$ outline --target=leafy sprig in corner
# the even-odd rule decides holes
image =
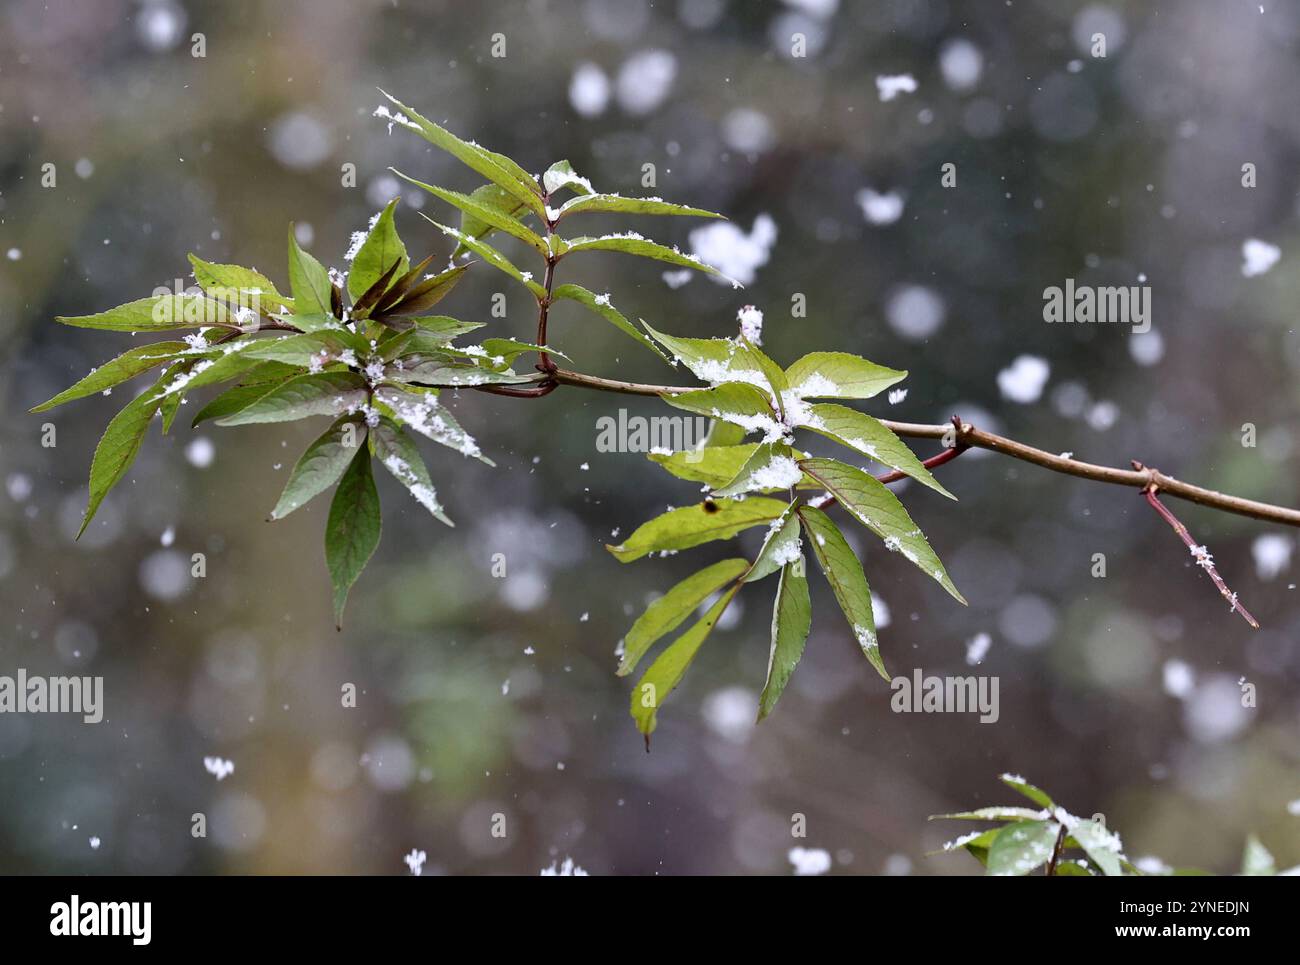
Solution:
[[[999,826],[964,834],[944,844],[935,854],[966,853],[977,860],[990,876],[1025,876],[1040,870],[1044,876],[1133,876],[1204,875],[1209,873],[1193,868],[1175,868],[1152,856],[1130,861],[1119,834],[1107,828],[1103,814],[1084,819],[1065,810],[1046,793],[1018,775],[1002,774],[999,780],[1029,800],[1034,806],[990,806],[968,811],[930,816],[932,820],[999,822]],[[1245,845],[1240,874],[1253,876],[1300,875],[1300,866],[1279,871],[1272,855],[1253,834]]]

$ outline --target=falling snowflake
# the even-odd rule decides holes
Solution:
[[[421,876],[423,867],[427,859],[427,853],[422,850],[412,849],[413,850],[402,859],[408,867],[412,876]]]
[[[227,760],[214,756],[212,757],[204,757],[203,762],[205,770],[216,777],[218,781],[223,780],[234,772],[234,765],[233,761]]]
[[[589,876],[585,870],[575,864],[572,858],[566,857],[562,863],[553,862],[549,867],[541,869],[540,876]]]
[[[799,876],[809,876],[825,874],[831,867],[831,857],[826,849],[808,849],[801,847],[795,847],[790,849],[787,856],[794,869],[794,875]]]

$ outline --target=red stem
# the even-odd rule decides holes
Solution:
[[[958,441],[955,445],[923,461],[922,465],[927,469],[932,469],[954,459],[970,447]],[[876,477],[877,481],[883,484],[889,484],[906,478],[907,474],[898,470],[894,470]],[[809,505],[819,509],[825,509],[836,503],[836,498],[829,493],[822,497],[811,501]]]
[[[1230,590],[1216,569],[1206,549],[1195,541],[1186,527],[1157,497],[1155,485],[1142,490],[1147,501],[1156,512],[1171,526],[1182,541],[1197,558],[1199,566],[1206,571],[1223,598],[1228,602],[1234,612],[1239,612],[1249,625],[1256,630],[1260,624],[1238,600],[1235,593]]]

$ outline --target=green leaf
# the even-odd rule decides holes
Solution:
[[[668,359],[653,341],[628,321],[629,320],[610,304],[610,296],[606,294],[598,296],[587,289],[575,284],[564,284],[554,290],[552,299],[567,299],[575,301],[606,320],[664,360]]]
[[[739,425],[747,431],[762,431],[766,436],[779,437],[785,436],[785,427],[776,420],[767,395],[761,390],[747,383],[725,382],[714,387],[676,394],[665,394],[661,396],[666,403],[680,409]]]
[[[532,279],[531,274],[526,276],[497,250],[487,243],[474,238],[457,229],[436,222],[421,213],[424,218],[445,234],[456,239],[462,245],[481,257],[484,261],[523,284],[537,297],[543,298],[547,295],[544,287]]]
[[[252,346],[242,351],[242,356],[247,359],[277,361],[288,365],[305,368],[315,359],[318,364],[325,364],[335,359],[331,358],[351,346],[334,333],[321,328],[315,332],[290,335],[260,340]]]
[[[971,820],[994,820],[1018,822],[1040,821],[1044,819],[1044,811],[1015,806],[990,806],[969,811],[932,815],[930,820],[948,819]]]
[[[823,485],[853,516],[879,536],[889,549],[899,552],[942,586],[947,592],[964,605],[966,601],[953,584],[939,559],[896,496],[872,476],[856,468],[835,460],[816,458],[801,462],[803,470]]]
[[[796,559],[801,559],[800,523],[795,511],[797,505],[791,504],[783,515],[772,522],[760,552],[744,577],[743,582],[748,583],[762,579]]]
[[[595,196],[594,191],[588,179],[578,175],[567,160],[560,160],[551,165],[543,175],[543,188],[548,195],[553,195],[564,188],[568,188],[581,196]]]
[[[288,270],[295,315],[327,316],[334,321],[331,308],[331,297],[332,285],[326,268],[316,259],[300,247],[296,238],[294,226],[290,224],[288,234]]]
[[[286,422],[319,415],[337,416],[356,410],[367,402],[366,382],[360,375],[350,372],[322,372],[299,376],[288,380],[239,411],[218,419],[216,424],[226,426],[260,423]]]
[[[410,346],[419,331],[413,324],[410,328],[400,331],[390,328],[380,335],[377,345],[379,356],[384,362],[391,362],[410,351]]]
[[[774,604],[771,631],[772,640],[766,682],[759,699],[758,721],[763,720],[775,707],[803,653],[811,622],[811,608],[803,558],[799,557],[783,565]]]
[[[339,481],[364,444],[366,429],[365,424],[353,417],[344,417],[335,422],[330,428],[310,445],[294,466],[283,491],[270,517],[273,521],[282,519]]]
[[[342,322],[335,316],[331,314],[296,314],[291,316],[285,316],[280,319],[285,323],[291,325],[303,333],[309,333],[323,331],[344,332],[348,331]]]
[[[500,370],[513,364],[520,354],[546,351],[551,355],[568,361],[572,361],[567,355],[551,346],[544,346],[502,338],[487,338],[478,346],[467,346],[459,350],[467,358],[476,360],[481,364],[490,364],[495,370]]]
[[[367,319],[371,316],[372,311],[381,300],[398,299],[402,292],[397,288],[398,280],[411,277],[409,272],[399,273],[401,266],[400,262],[395,261],[358,297],[354,301],[351,307],[350,315],[353,321]]]
[[[1055,802],[1045,792],[1028,782],[1022,776],[1005,773],[999,776],[999,780],[1003,783],[1044,808],[1052,809],[1056,807]]]
[[[410,177],[393,168],[389,168],[398,176],[459,209],[466,215],[505,233],[529,245],[544,258],[551,254],[551,248],[545,240],[517,219],[507,214],[498,207],[480,202],[472,196],[434,186]]]
[[[712,488],[724,486],[734,478],[757,449],[758,443],[683,450],[667,453],[649,452],[646,457],[651,461],[657,463],[678,478],[706,483]],[[730,423],[717,423],[728,427]]]
[[[805,455],[797,452],[784,443],[764,443],[759,445],[750,458],[726,485],[714,491],[714,496],[738,496],[755,491],[766,492],[793,488],[804,479],[804,475],[797,460]]]
[[[375,112],[381,116],[390,117],[393,122],[411,128],[431,143],[450,154],[525,204],[542,218],[546,215],[536,181],[516,163],[504,155],[489,151],[481,146],[462,140],[381,90],[385,97],[397,107],[400,113],[394,118],[385,107]]]
[[[75,327],[131,332],[206,327],[231,324],[226,308],[220,303],[200,294],[186,294],[182,293],[153,296],[137,300],[100,313],[84,316],[56,316],[57,322]]]
[[[1007,826],[998,832],[989,850],[988,871],[990,875],[1024,876],[1044,864],[1050,859],[1060,827],[1055,821],[1028,821]]]
[[[870,589],[861,563],[850,547],[839,529],[826,513],[812,506],[804,505],[797,510],[817,560],[862,651],[872,665],[885,680],[890,679],[879,650]]]
[[[753,443],[737,445],[709,446],[707,437],[704,447],[680,450],[669,453],[659,452],[648,452],[647,458],[678,478],[706,483],[712,489],[725,486],[736,478],[738,474],[760,445]],[[801,474],[801,479],[796,488],[803,489],[821,489],[821,485],[805,474]],[[733,429],[743,437],[743,430],[728,423],[718,422],[714,425]]]
[[[250,336],[238,341],[229,342],[213,349],[213,356],[202,357],[178,370],[173,370],[163,382],[159,398],[182,394],[197,388],[218,383],[237,376],[262,363],[258,358],[244,356],[244,352],[260,343]]]
[[[437,519],[449,526],[454,526],[453,522],[445,515],[423,459],[413,440],[391,419],[381,418],[380,422],[370,433],[375,456],[393,476],[407,488],[415,499]]]
[[[643,557],[649,553],[687,549],[716,539],[727,539],[748,528],[776,519],[787,509],[787,503],[776,499],[754,496],[743,500],[707,500],[701,503],[671,510],[641,525],[620,545],[606,547],[616,558],[625,563]]]
[[[737,558],[720,561],[697,572],[676,584],[662,596],[651,603],[628,631],[623,642],[623,655],[617,674],[623,677],[632,671],[643,656],[657,640],[675,629],[711,595],[742,574],[750,566],[745,559]]]
[[[816,352],[804,356],[788,367],[786,373],[792,392],[802,398],[812,397],[865,399],[872,397],[906,377],[908,372],[884,367],[852,354],[839,352]]]
[[[372,474],[369,451],[360,445],[338,484],[331,504],[326,530],[326,559],[334,590],[334,607],[336,623],[341,630],[343,612],[349,591],[373,554],[381,536],[381,514],[378,494]]]
[[[738,356],[752,361],[761,373],[766,388],[770,390],[782,421],[786,418],[784,394],[788,391],[789,385],[784,372],[778,364],[741,335],[737,340],[740,347]]]
[[[523,214],[529,210],[529,206],[518,200],[496,184],[485,184],[474,190],[469,196],[478,203],[492,208],[513,219],[519,220]],[[460,229],[464,234],[476,239],[484,239],[490,235],[494,229],[492,225],[480,220],[467,212],[463,212]],[[464,245],[458,244],[451,257],[455,260],[468,250]]]
[[[385,381],[392,383],[417,384],[430,387],[449,388],[471,387],[490,384],[526,384],[538,381],[539,375],[519,375],[509,371],[499,372],[485,365],[467,364],[454,364],[453,358],[441,358],[430,356],[418,362],[403,358],[403,370],[386,370]]]
[[[718,269],[703,262],[697,257],[643,238],[633,233],[593,237],[581,237],[565,241],[561,247],[560,258],[582,251],[605,251],[626,253],[700,271],[707,274],[721,274]]]
[[[1092,820],[1084,820],[1070,828],[1070,835],[1079,846],[1106,876],[1122,876],[1120,840],[1099,822]]]
[[[148,344],[130,350],[96,368],[72,386],[43,403],[30,409],[32,413],[42,412],[67,402],[105,391],[158,365],[173,360],[178,354],[187,351],[188,345],[183,342],[168,341]]]
[[[238,412],[272,390],[273,386],[260,381],[249,384],[240,384],[226,390],[207,403],[195,416],[191,424],[192,428],[205,421],[220,418]]]
[[[1055,876],[1094,876],[1094,874],[1081,859],[1063,859],[1057,863],[1055,870]]]
[[[393,199],[380,213],[353,259],[347,280],[348,291],[354,301],[360,299],[372,285],[397,264],[396,274],[403,274],[409,269],[409,259],[406,249],[395,228],[394,211],[399,199]]]
[[[440,346],[448,343],[459,336],[483,327],[487,323],[475,322],[468,322],[447,316],[430,316],[411,319],[417,330],[410,343],[412,351],[419,351],[425,346]]]
[[[382,315],[389,309],[405,299],[413,288],[430,280],[427,276],[427,270],[435,256],[430,254],[418,263],[410,266],[406,272],[400,275],[393,274],[388,276],[389,281],[384,283],[376,282],[361,300],[353,304],[351,316],[355,320],[359,308],[364,307],[374,316]]]
[[[135,459],[150,423],[160,407],[154,391],[163,383],[161,378],[153,388],[142,393],[121,409],[110,421],[94,452],[90,470],[88,503],[77,538],[83,534],[106,495],[123,477]]]
[[[160,400],[159,413],[161,419],[163,435],[169,432],[181,405],[183,400],[183,393],[178,393]]]
[[[265,314],[273,314],[272,310],[283,306],[292,312],[295,302],[279,293],[274,284],[264,275],[254,270],[235,265],[210,263],[191,253],[188,257],[199,285],[210,297],[248,307]]]
[[[557,221],[571,214],[598,212],[603,213],[624,213],[628,214],[692,216],[710,218],[723,218],[720,214],[706,210],[665,202],[657,198],[645,198],[625,197],[615,194],[598,194],[592,193],[573,198],[559,209]]]
[[[1276,874],[1276,866],[1274,857],[1262,844],[1256,835],[1252,834],[1248,836],[1244,851],[1241,875],[1251,876],[1267,876]]]
[[[927,856],[954,853],[964,850],[976,857],[983,864],[987,863],[987,851],[996,835],[1003,829],[993,828],[980,832],[974,832],[962,835],[955,839],[944,843],[941,849],[927,853]]]
[[[742,442],[746,434],[744,428],[719,420],[711,420],[709,430],[703,444],[707,448],[736,446]]]
[[[957,498],[939,483],[899,437],[879,421],[868,415],[841,405],[823,403],[810,406],[808,417],[801,422],[802,426],[827,437],[884,465],[902,472],[926,486],[951,499]]]
[[[466,264],[447,269],[414,285],[399,298],[394,299],[390,293],[382,299],[374,314],[384,316],[385,322],[389,325],[389,318],[394,316],[401,317],[417,315],[427,311],[449,294],[471,265]]]
[[[680,682],[699,649],[738,591],[740,585],[734,585],[724,593],[703,618],[684,633],[654,661],[634,689],[631,702],[631,713],[640,731],[648,738],[657,726],[657,712],[663,701]]]
[[[376,390],[375,399],[399,425],[403,425],[433,441],[490,465],[494,465],[491,460],[484,456],[474,438],[463,429],[449,411],[439,402],[436,390],[422,391],[408,391],[386,386]]]
[[[644,326],[658,342],[662,344],[699,379],[708,383],[743,382],[767,390],[771,383],[763,371],[759,360],[749,347],[736,340],[723,338],[705,339],[677,337],[659,332],[642,320]]]

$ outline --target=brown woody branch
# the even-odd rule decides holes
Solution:
[[[1153,486],[1163,493],[1218,510],[1285,525],[1300,527],[1300,510],[1265,503],[1212,490],[1179,480],[1148,466],[1129,470],[1097,465],[1051,453],[979,428],[958,419],[956,424],[920,424],[881,420],[884,425],[902,437],[940,439],[967,448],[982,448],[1057,472],[1095,481],[1145,490]],[[701,386],[669,386],[613,380],[558,368],[552,373],[538,373],[536,382],[552,379],[555,383],[623,394],[650,396],[671,395],[698,390]]]

